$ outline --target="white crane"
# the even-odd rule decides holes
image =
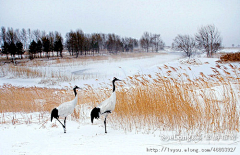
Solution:
[[[113,91],[111,96],[96,107],[91,111],[91,122],[93,123],[94,118],[97,119],[101,116],[99,115],[104,115],[105,117],[104,121],[105,129],[105,133],[107,133],[106,126],[106,119],[109,113],[113,113],[112,112],[115,108],[116,100],[115,85],[115,81],[122,81],[114,77],[112,82],[113,86]]]
[[[64,133],[66,133],[66,118],[67,116],[72,114],[76,105],[78,100],[77,93],[76,89],[82,89],[77,86],[76,85],[73,89],[75,96],[74,100],[63,103],[56,108],[53,109],[51,113],[51,123],[53,118],[55,118],[61,123],[62,127],[63,125]],[[59,121],[58,117],[59,118],[60,116],[65,117],[64,122],[64,124]]]

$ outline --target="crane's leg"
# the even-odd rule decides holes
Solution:
[[[106,126],[106,119],[109,113],[111,113],[111,111],[109,110],[105,112],[102,114],[106,113],[104,123],[105,129],[105,133],[107,133]]]
[[[104,121],[105,129],[105,133],[107,133],[106,126],[106,116]]]
[[[65,116],[64,123],[64,128],[63,126],[64,130],[64,133],[66,133],[66,118]]]
[[[64,126],[61,121],[60,122],[58,118],[56,118],[62,126],[64,128],[64,131],[65,131],[65,121],[64,121]],[[66,119],[66,118],[65,119]],[[65,132],[64,132],[65,133]]]

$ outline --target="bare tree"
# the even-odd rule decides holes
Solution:
[[[73,55],[74,49],[74,42],[75,44],[74,39],[74,32],[72,31],[66,34],[66,41],[65,45],[68,50],[70,55]]]
[[[122,42],[120,36],[113,34],[109,34],[107,35],[106,46],[108,51],[111,52],[115,53],[119,52],[122,48]]]
[[[6,41],[6,28],[2,26],[1,29],[1,39],[0,42],[2,46]]]
[[[175,37],[173,44],[173,48],[176,50],[182,51],[186,53],[186,55],[190,58],[192,54],[196,51],[196,46],[194,38],[189,36],[190,35],[179,35]]]
[[[100,46],[100,50],[106,49],[106,37],[107,35],[102,33],[100,34],[101,40],[101,41],[99,45]]]
[[[45,31],[41,31],[41,39],[45,37],[47,36],[45,35],[47,35]]]
[[[150,45],[151,47],[151,40],[150,33],[146,32],[145,31],[142,37],[141,36],[140,43],[141,47],[147,51],[148,53],[149,49]]]
[[[67,46],[69,53],[70,51],[70,55],[72,52],[72,56],[75,52],[76,53],[76,57],[78,57],[80,51],[81,56],[83,53],[85,42],[85,40],[84,40],[86,37],[85,38],[84,34],[82,30],[78,29],[78,30],[75,31],[77,32],[72,31],[68,33],[67,32],[66,39],[66,48]]]
[[[57,53],[57,56],[59,56],[59,52],[61,57],[62,57],[63,46],[62,41],[63,43],[63,39],[60,33],[56,31],[55,34],[54,49]]]
[[[9,44],[14,43],[16,43],[18,39],[17,40],[17,36],[13,28],[8,28],[8,31],[6,33],[6,40]]]
[[[154,34],[152,35],[151,36],[151,42],[152,50],[155,50],[155,52],[158,52],[159,49],[164,49],[165,44],[162,40],[160,36],[160,34]]]
[[[152,48],[152,52],[155,51],[157,52],[159,49],[164,49],[165,44],[162,39],[161,40],[160,34],[154,34],[146,32],[145,32],[142,37],[141,36],[140,43],[141,47],[147,51],[148,52],[150,47]]]
[[[15,35],[15,42],[21,42],[21,34],[19,30],[20,29],[17,29],[14,31]]]
[[[103,49],[105,41],[104,38],[104,34],[99,33],[97,34],[97,38],[99,49],[98,54],[100,50]]]
[[[36,29],[38,30],[34,30],[33,33],[34,38],[35,42],[39,42],[37,41],[41,39],[41,34],[40,30]]]
[[[137,43],[136,39],[134,39],[130,37],[124,37],[126,38],[122,38],[122,43],[123,53],[124,51],[129,52],[129,51],[133,52],[134,47],[138,46],[136,45]]]
[[[218,30],[214,25],[206,25],[208,26],[201,27],[198,32],[195,36],[196,41],[199,49],[204,49],[206,53],[207,51],[207,56],[210,57],[219,50],[221,49],[222,43],[222,39]]]
[[[52,52],[52,56],[54,56],[54,32],[49,32],[48,38],[50,42],[50,51]]]
[[[83,54],[84,46],[84,41],[85,37],[84,36],[84,32],[82,30],[78,29],[76,32],[76,55],[77,53],[76,57],[78,57],[79,51],[81,55]]]
[[[93,35],[87,34],[85,34],[84,37],[84,48],[83,46],[85,53],[86,56],[88,51],[90,54],[91,50],[92,50],[93,56],[94,54],[94,50],[95,49],[91,49],[91,46],[95,45],[92,43],[94,43],[94,39]]]
[[[31,46],[30,45],[33,39],[33,37],[31,29],[29,28],[27,31],[27,36],[28,40],[27,41],[27,45]],[[28,47],[29,46],[27,46],[27,47]]]
[[[88,44],[87,42],[91,42],[89,43],[90,45],[90,47],[92,51],[92,52],[94,56],[94,52],[99,53],[99,46],[101,43],[102,42],[101,35],[96,33],[97,34],[93,34],[89,37],[87,37],[85,42]],[[90,39],[87,39],[88,38]]]
[[[21,33],[21,38],[20,36],[21,39],[22,44],[23,42],[23,48],[26,49],[27,49],[27,31],[23,28],[20,33]]]

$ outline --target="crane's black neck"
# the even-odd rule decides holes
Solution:
[[[113,85],[113,92],[115,92],[115,80],[112,81]]]
[[[113,92],[115,92],[115,81],[122,81],[114,77],[113,82],[112,80],[113,86]]]
[[[72,89],[74,90],[75,98],[77,94],[76,88]]]

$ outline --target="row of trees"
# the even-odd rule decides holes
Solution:
[[[134,48],[138,47],[138,40],[133,38],[128,37],[122,38],[120,36],[113,34],[102,34],[98,33],[90,34],[86,34],[81,30],[72,31],[66,34],[65,45],[64,44],[63,39],[60,33],[56,32],[51,32],[47,34],[45,31],[36,30],[32,31],[30,29],[26,30],[25,29],[19,30],[20,29],[14,30],[11,28],[6,29],[2,26],[0,36],[0,42],[2,49],[2,53],[8,56],[9,54],[13,57],[15,57],[15,54],[22,55],[18,57],[21,57],[25,50],[29,51],[29,55],[31,59],[37,57],[50,56],[49,52],[55,53],[53,52],[57,52],[57,56],[63,56],[62,53],[64,45],[71,55],[78,57],[78,55],[99,53],[100,50],[106,50],[113,53],[133,51]],[[22,49],[17,49],[12,47],[17,46],[17,42],[22,44]]]
[[[6,31],[5,27],[1,27],[1,35],[0,43],[2,47],[2,53],[6,55],[8,60],[8,55],[10,54],[12,58],[16,57],[14,56],[18,54],[21,59],[23,54],[27,49],[29,51],[29,55],[30,59],[32,59],[36,57],[40,57],[45,56],[49,57],[49,52],[53,52],[56,51],[58,57],[58,55],[62,56],[63,46],[63,39],[60,33],[58,32],[51,32],[48,34],[44,31],[41,32],[38,30],[31,31],[30,29],[27,30],[23,29],[20,31],[19,29],[15,30],[12,29],[14,28],[8,28]],[[42,53],[46,53],[45,55]]]
[[[68,33],[67,32],[66,39],[66,44],[65,44],[67,48],[70,53],[70,55],[74,55],[75,54],[77,58],[79,54],[81,55],[91,53],[94,55],[94,53],[99,53],[100,50],[106,50],[112,53],[123,52],[133,51],[134,47],[138,47],[138,40],[131,38],[121,38],[120,36],[113,34],[106,34],[98,33],[90,34],[86,34],[81,30],[75,30],[77,31],[72,31]]]
[[[142,48],[148,52],[151,47],[153,49],[151,50],[156,52],[164,48],[165,44],[162,39],[161,40],[160,34],[153,34],[146,32],[143,35],[139,41],[136,39],[129,37],[121,38],[120,36],[113,34],[101,34],[97,33],[91,34],[84,34],[82,30],[78,30],[76,31],[72,31],[66,34],[66,46],[71,54],[72,56],[75,52],[77,58],[78,54],[84,55],[83,54],[98,52],[105,49],[111,53],[124,52],[133,51],[134,48],[138,48],[139,46],[139,42]]]
[[[207,56],[210,57],[215,53],[222,48],[222,39],[218,30],[214,25],[206,25],[208,26],[204,26],[199,29],[197,34],[195,34],[195,37],[192,37],[188,35],[180,35],[176,36],[172,45],[172,48],[185,52],[188,57],[189,57],[198,49],[202,50],[207,53]]]
[[[39,40],[37,41],[39,42],[35,42],[34,39],[30,44],[29,49],[30,59],[32,59],[36,57],[37,54],[39,58],[43,56],[43,52],[45,52],[45,57],[46,55],[49,59],[49,52],[53,52],[52,53],[55,51],[57,54],[57,56],[61,56],[62,57],[63,46],[62,41],[62,37],[58,35],[56,35],[53,43],[52,45],[50,38],[46,36],[41,38],[43,39]],[[51,54],[53,55],[55,54]]]
[[[104,34],[100,33],[86,34],[81,30],[71,31],[66,34],[65,44],[63,38],[59,32],[51,32],[47,34],[45,31],[36,30],[32,31],[30,29],[26,30],[25,29],[19,30],[20,29],[14,30],[11,28],[6,29],[2,26],[0,36],[0,43],[2,47],[2,53],[7,55],[7,59],[9,54],[13,57],[18,54],[21,59],[25,50],[28,50],[30,58],[41,57],[45,56],[49,58],[51,51],[53,56],[55,51],[56,55],[63,57],[62,52],[64,47],[69,50],[70,55],[78,57],[80,55],[84,55],[97,53],[101,50],[106,50],[112,53],[133,51],[134,48],[138,48],[139,46],[147,52],[151,51],[156,52],[164,48],[165,44],[161,38],[160,34],[152,34],[146,31],[139,40],[129,37],[123,38],[117,35],[113,34]],[[194,38],[188,35],[177,35],[173,41],[172,48],[185,52],[188,57],[189,57],[198,49],[204,50],[207,54],[208,57],[210,57],[219,50],[222,46],[222,40],[219,32],[217,28],[213,25],[208,25],[200,28]]]
[[[9,44],[6,42],[4,42],[3,49],[2,53],[5,54],[6,54],[8,60],[8,54],[11,54],[11,57],[15,57],[16,53],[18,55],[20,55],[21,59],[23,54],[24,54],[23,45],[22,43],[18,41],[17,43],[16,41],[16,45],[14,42],[12,42]]]

